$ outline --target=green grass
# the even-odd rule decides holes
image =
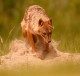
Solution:
[[[7,54],[9,51],[9,44],[13,39],[17,38],[22,39],[22,34],[20,24],[22,20],[24,14],[25,8],[29,6],[35,4],[42,6],[46,11],[48,15],[52,18],[53,22],[53,24],[54,28],[52,37],[55,41],[59,42],[58,49],[61,51],[75,53],[80,53],[80,0],[4,0],[6,1],[0,0],[0,31],[0,56],[3,55]],[[9,70],[5,69],[4,70],[0,70],[0,76],[80,76],[80,65],[73,65],[71,62],[70,64],[55,66],[48,68],[43,68],[43,67],[35,69],[36,68],[31,69],[26,67],[21,67],[13,70]]]
[[[25,9],[29,6],[35,4],[42,6],[46,11],[46,12],[49,16],[50,17],[52,18],[53,22],[54,29],[53,31],[53,35],[52,37],[54,40],[59,42],[58,49],[62,51],[69,52],[80,52],[80,45],[79,47],[80,43],[80,0],[70,0],[72,1],[66,0],[61,1],[57,0],[58,1],[54,0],[48,0],[50,1],[42,0],[38,0],[40,1],[34,0],[25,0],[23,1],[19,0],[9,1],[11,0],[3,1],[1,0],[0,3],[1,7],[0,8],[1,17],[0,15],[0,35],[3,40],[3,44],[2,44],[0,39],[0,52],[4,52],[8,51],[3,49],[5,45],[6,46],[8,47],[7,44],[9,44],[11,41],[12,40],[16,38],[22,38],[22,35],[20,23],[21,23],[24,13]]]
[[[0,72],[0,76],[79,76],[80,74],[80,65],[76,65],[70,64],[69,63],[67,64],[60,65],[49,67],[35,67],[37,68],[33,67],[29,67],[31,66],[26,67],[24,66],[16,69],[8,70],[9,69],[1,70]]]

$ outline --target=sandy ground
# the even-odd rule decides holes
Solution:
[[[31,51],[32,50],[28,44],[27,47],[24,41],[15,39],[15,40],[12,41],[10,45],[10,51],[7,55],[3,56],[0,57],[0,68],[10,68],[17,67],[22,65],[33,66],[37,67],[38,66],[46,66],[46,67],[58,64],[61,64],[69,62],[76,64],[78,64],[76,63],[80,64],[80,54],[73,54],[60,52],[60,51],[56,49],[57,47],[56,48],[56,44],[53,40],[50,44],[49,49],[49,53],[46,54],[44,58],[44,59],[39,58],[39,56],[44,56],[44,51],[43,53],[42,47],[41,49],[39,44],[38,47],[37,56],[34,55],[36,54],[32,54]]]

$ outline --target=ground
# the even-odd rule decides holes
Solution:
[[[69,62],[76,64],[78,64],[76,63],[80,64],[80,54],[74,54],[68,53],[64,53],[58,50],[57,49],[56,44],[52,39],[52,43],[51,41],[49,48],[49,53],[46,54],[44,59],[39,58],[38,56],[43,56],[44,54],[44,52],[40,49],[43,49],[39,47],[41,45],[38,45],[38,46],[37,56],[36,56],[33,54],[31,52],[32,49],[31,48],[29,45],[26,46],[24,41],[16,39],[12,41],[10,45],[10,52],[6,55],[0,57],[0,68],[11,68],[18,67],[22,65],[33,66],[37,67],[38,66],[46,66],[46,67],[59,64],[63,64]]]

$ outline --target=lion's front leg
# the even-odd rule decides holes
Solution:
[[[32,53],[35,53],[36,51],[36,49],[35,44],[33,39],[33,35],[28,31],[27,33],[29,42],[30,42],[30,46],[32,47]]]

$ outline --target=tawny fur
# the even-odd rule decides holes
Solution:
[[[46,15],[45,10],[41,7],[37,5],[32,5],[34,6],[31,6],[27,9],[26,9],[23,19],[21,23],[22,31],[25,41],[30,43],[30,45],[32,48],[32,52],[36,52],[37,51],[36,47],[36,43],[38,42],[43,44],[45,46],[42,48],[45,48],[45,51],[48,52],[49,47],[49,43],[47,43],[51,41],[52,26],[52,22],[50,18]],[[46,32],[46,36],[45,34]]]

